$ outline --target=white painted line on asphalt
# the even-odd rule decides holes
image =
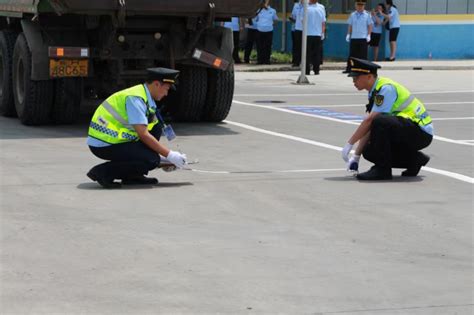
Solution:
[[[355,122],[342,120],[334,118],[322,116],[318,116],[311,114],[300,112],[295,111],[283,108],[276,107],[264,105],[260,105],[251,103],[244,102],[233,100],[234,103],[240,104],[246,106],[255,107],[273,110],[279,111],[292,114],[297,115],[315,118],[326,120],[343,123],[354,125],[359,125],[359,123]]]
[[[361,123],[354,121],[337,119],[337,118],[328,117],[310,114],[295,111],[283,108],[265,105],[261,105],[250,103],[233,100],[233,103],[240,104],[246,106],[261,108],[289,113],[295,115],[305,116],[319,119],[332,121],[347,124],[355,125],[359,125]],[[436,140],[455,144],[473,146],[474,144],[460,141],[439,136],[435,135],[433,138]]]
[[[433,121],[439,121],[456,120],[470,120],[474,119],[474,117],[447,117],[443,118],[432,118]]]
[[[342,151],[342,147],[335,146],[328,144],[299,137],[289,135],[271,131],[260,128],[237,122],[230,121],[228,120],[224,120],[225,123],[239,127],[249,130],[261,133],[286,139],[308,144],[329,149],[337,151]],[[422,167],[422,170],[437,174],[446,176],[455,179],[469,183],[474,184],[474,178],[464,175],[448,171],[442,170],[437,169],[429,167]]]
[[[364,95],[360,93],[331,93],[313,94],[315,93],[307,94],[300,93],[298,94],[279,94],[275,93],[273,94],[234,94],[234,97],[250,97],[263,96],[267,97],[268,96],[282,96],[282,97],[286,96],[290,97],[291,96],[312,96],[310,97],[319,96],[345,96]],[[413,95],[424,94],[443,94],[474,93],[474,90],[460,90],[456,91],[421,91],[415,92],[417,91],[412,91]]]
[[[447,171],[433,168],[424,166],[426,167],[422,167],[422,170],[428,171],[429,172],[438,174],[446,176],[463,181],[469,183],[474,184],[474,178],[470,177],[460,174]]]
[[[276,132],[274,132],[244,124],[236,122],[225,120],[226,123],[240,127],[250,130],[258,132],[287,139],[292,140],[325,148],[330,149],[337,151],[341,151],[342,149],[340,147],[331,145],[316,141],[303,138],[284,134]]]
[[[365,106],[365,104],[358,103],[360,104],[334,104],[328,105],[324,104],[320,105],[305,105],[283,104],[272,104],[272,106],[279,107],[299,107],[303,106],[308,107],[323,108],[327,108],[348,107],[361,107],[361,108]],[[474,102],[431,102],[427,103],[423,103],[426,105],[459,105],[474,104]]]
[[[187,168],[183,170],[187,170],[200,173],[215,174],[260,174],[283,173],[303,173],[324,172],[347,171],[345,168],[333,169],[312,169],[290,170],[267,170],[245,171],[223,171],[203,170],[191,168]]]

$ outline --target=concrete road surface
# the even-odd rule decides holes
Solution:
[[[234,105],[227,121],[219,124],[175,124],[178,140],[169,145],[186,153],[191,160],[198,159],[193,171],[151,172],[161,181],[158,186],[103,190],[84,175],[98,161],[85,146],[88,116],[75,126],[24,127],[15,119],[0,118],[0,313],[5,314],[410,314],[473,314],[473,306],[473,128],[474,88],[472,71],[406,71],[382,71],[381,73],[406,85],[426,104],[434,119],[437,138],[425,152],[433,158],[416,179],[406,179],[399,176],[401,170],[394,170],[394,180],[381,182],[359,182],[347,173],[339,151],[353,132],[364,113],[367,95],[354,89],[351,80],[336,70],[308,77],[315,85],[295,86],[298,72],[237,73]],[[363,171],[371,164],[365,161],[360,164]]]

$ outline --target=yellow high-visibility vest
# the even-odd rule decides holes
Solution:
[[[420,100],[413,96],[409,90],[400,84],[390,79],[383,77],[379,77],[376,85],[374,93],[378,93],[384,85],[392,85],[396,90],[397,94],[397,98],[390,111],[391,115],[403,117],[411,120],[421,126],[425,126],[431,123],[432,120],[424,105]]]
[[[147,117],[153,117],[153,119],[149,119],[147,129],[150,130],[160,121],[156,118],[156,109],[148,106],[148,98],[144,85],[137,85],[115,93],[105,100],[96,110],[90,124],[88,134],[92,137],[110,144],[115,144],[138,141],[139,137],[132,125],[128,121],[128,116],[126,108],[126,97],[131,96],[140,97],[147,106]]]

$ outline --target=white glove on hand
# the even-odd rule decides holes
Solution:
[[[347,34],[346,37],[346,42],[350,42],[350,38],[351,38],[350,34]]]
[[[344,146],[344,147],[342,151],[342,158],[345,162],[349,162],[349,156],[351,149],[352,151],[353,145],[349,143],[348,143]]]
[[[187,159],[186,155],[175,151],[170,151],[167,157],[166,158],[177,167],[180,168],[182,168],[186,163],[187,165]]]
[[[367,37],[367,39],[366,39],[368,43],[371,41],[371,36],[370,33]]]
[[[358,170],[359,163],[360,157],[360,155],[353,155],[350,159],[347,166],[347,170],[350,171],[357,172]]]
[[[325,35],[323,32],[321,35],[321,41],[324,41],[325,37]]]

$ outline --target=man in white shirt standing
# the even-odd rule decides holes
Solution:
[[[326,19],[324,14],[321,9],[318,5],[318,0],[310,0],[308,5],[307,28],[308,26],[307,35],[307,54],[306,71],[306,75],[310,75],[311,64],[315,75],[319,75],[321,60],[321,52],[322,38],[324,34],[325,30],[325,25]]]

